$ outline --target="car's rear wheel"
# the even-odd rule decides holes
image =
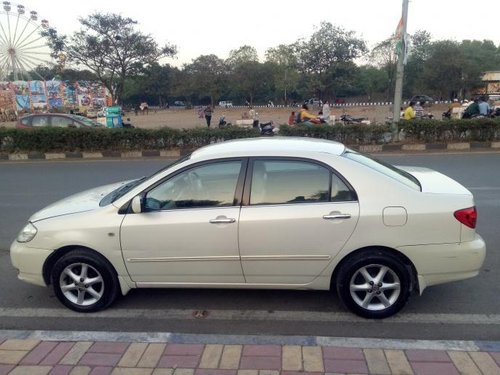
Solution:
[[[402,309],[407,302],[411,291],[411,277],[408,269],[402,261],[392,254],[377,250],[359,253],[354,255],[342,264],[337,276],[336,283],[337,292],[341,300],[346,307],[357,315],[367,318],[378,319],[389,317]]]
[[[110,305],[117,297],[119,288],[117,277],[111,265],[101,256],[93,252],[81,249],[68,252],[56,262],[52,270],[51,279],[54,291],[58,299],[66,306],[74,311],[83,312],[93,312],[104,309]]]

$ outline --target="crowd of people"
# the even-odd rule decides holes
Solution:
[[[496,113],[485,97],[479,97],[471,101],[464,100],[461,104],[456,98],[451,104],[447,111],[443,113],[443,118],[451,118],[452,113],[456,112],[460,112],[459,118],[468,118],[492,116]],[[314,114],[307,102],[303,104],[298,111],[291,111],[288,120],[288,125],[292,126],[298,124],[309,126],[320,124],[332,123],[331,108],[329,101],[322,102],[317,113]],[[433,114],[425,110],[426,102],[411,101],[406,108],[401,108],[401,119],[407,120],[420,119],[430,119],[434,118]],[[204,118],[206,122],[207,127],[210,128],[214,108],[211,104],[199,108],[198,112],[199,118]],[[259,116],[253,107],[247,101],[248,109],[241,118],[251,120],[254,128],[259,126]],[[223,114],[219,120],[219,128],[228,125]],[[496,111],[500,117],[500,109]],[[268,103],[268,107],[274,105]]]
[[[429,118],[427,119],[432,119],[433,117],[434,116],[430,113],[426,113],[424,109],[424,107],[426,103],[422,101],[418,102],[412,101],[411,100],[407,108],[402,111],[401,118],[405,120],[420,119]]]
[[[319,111],[317,115],[310,113],[308,104],[303,104],[298,112],[292,111],[289,117],[288,121],[288,125],[303,124],[308,126],[312,126],[316,124],[320,124],[329,123],[330,119],[330,105],[328,101],[325,101],[321,106]]]

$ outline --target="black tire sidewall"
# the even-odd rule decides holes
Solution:
[[[56,297],[67,307],[78,312],[95,312],[107,308],[116,298],[118,291],[118,281],[115,273],[113,269],[105,259],[101,256],[92,252],[77,250],[64,255],[57,261],[52,269],[51,276],[51,280]],[[84,263],[96,269],[100,274],[103,280],[104,286],[104,292],[101,298],[93,304],[86,306],[80,306],[68,300],[64,295],[60,287],[60,276],[64,269],[74,263]]]
[[[387,254],[380,253],[373,255],[369,255],[365,254],[359,256],[355,256],[342,265],[337,277],[336,287],[338,295],[344,305],[351,311],[357,315],[365,318],[374,319],[382,319],[394,315],[404,307],[408,300],[410,292],[411,279],[407,267],[397,257]],[[350,282],[354,274],[361,268],[371,264],[388,266],[399,278],[401,287],[399,296],[396,302],[388,308],[377,311],[372,311],[359,306],[353,299],[350,293]]]

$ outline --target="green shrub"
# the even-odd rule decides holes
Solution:
[[[373,125],[359,124],[345,125],[337,124],[333,126],[329,125],[320,125],[308,126],[299,124],[299,125],[293,127],[284,125],[280,127],[279,135],[319,138],[333,140],[348,144],[365,144],[380,143],[384,141],[384,134],[390,132],[390,128],[389,125]]]
[[[500,118],[481,118],[477,119],[464,120],[456,119],[442,121],[432,120],[425,120],[403,121],[398,124],[406,139],[420,143],[449,142],[463,142],[476,141],[481,142],[498,140],[500,136]]]
[[[59,152],[126,151],[155,150],[162,150],[174,148],[195,148],[208,144],[231,139],[252,137],[259,136],[258,132],[252,129],[233,128],[219,129],[210,129],[203,128],[178,130],[170,128],[152,129],[141,129],[137,128],[127,129],[88,129],[60,128],[14,129],[0,128],[0,152],[8,153],[33,151],[40,152]]]
[[[192,129],[174,129],[170,128],[152,129],[84,129],[62,128],[17,129],[0,128],[0,152],[6,153],[25,152],[73,152],[162,150],[176,148],[194,149],[207,144],[233,139],[253,137],[259,136],[259,132],[253,129],[230,127],[221,129],[196,128]],[[500,119],[454,120],[439,121],[431,120],[400,121],[399,125],[401,142],[408,143],[463,142],[475,141],[480,142],[500,140]],[[335,124],[337,125],[317,125],[310,127],[303,125],[293,126],[281,125],[279,135],[284,136],[312,137],[338,141],[350,145],[378,144],[390,141],[390,125],[367,125],[363,124],[349,125]]]

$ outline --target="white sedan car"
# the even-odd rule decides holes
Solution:
[[[147,178],[97,188],[77,194],[46,207],[32,216],[11,247],[11,260],[21,280],[40,285],[52,285],[59,300],[69,308],[81,312],[91,312],[106,308],[121,294],[125,295],[131,288],[258,288],[336,290],[343,304],[354,313],[367,318],[384,318],[397,313],[406,303],[412,292],[422,293],[427,286],[476,277],[485,258],[485,243],[475,230],[477,216],[472,194],[462,185],[441,173],[425,168],[392,166],[352,150],[339,143],[315,139],[274,137],[231,141],[203,147]]]

